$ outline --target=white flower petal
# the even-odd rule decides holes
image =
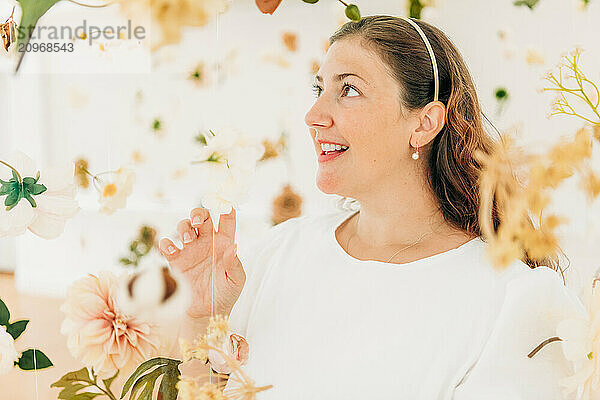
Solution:
[[[14,340],[10,334],[6,330],[5,326],[0,326],[0,376],[9,373],[14,367],[14,363],[17,359],[18,355],[14,345]]]
[[[9,211],[7,211],[4,205],[4,196],[0,197],[2,203],[0,206],[0,237],[9,236],[15,236],[23,234],[35,217],[35,214],[30,204],[27,200],[23,199],[19,201],[16,206]]]
[[[590,322],[582,318],[574,318],[561,321],[558,325],[556,330],[557,336],[562,339],[562,346],[565,356],[568,360],[577,361],[584,359],[591,350],[590,337]]]
[[[9,156],[3,161],[7,162],[9,164],[18,171],[22,178],[29,176],[34,178],[38,170],[34,161],[28,156],[20,150],[13,150]],[[2,165],[2,172],[0,176],[12,177],[12,173],[7,166]]]

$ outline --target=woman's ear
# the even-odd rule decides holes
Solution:
[[[422,147],[429,143],[442,129],[445,123],[446,109],[443,103],[439,101],[433,101],[426,105],[421,111],[418,116],[418,125],[411,135],[410,141],[410,145],[416,148],[417,146]]]

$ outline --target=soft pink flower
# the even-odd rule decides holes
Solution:
[[[82,361],[84,365],[91,367],[101,376],[111,376],[118,370],[128,371],[134,368],[143,361],[157,354],[160,343],[159,332],[156,326],[124,314],[120,311],[115,302],[114,297],[118,282],[118,278],[112,273],[108,271],[102,271],[98,276],[90,275],[75,282],[68,289],[66,302],[62,305],[61,310],[67,315],[61,327],[61,333],[68,336],[67,345],[72,355]]]

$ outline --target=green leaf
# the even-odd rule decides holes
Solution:
[[[13,186],[12,183],[3,183],[1,187],[0,188],[0,195],[4,195],[9,193],[13,190]]]
[[[540,0],[518,0],[513,2],[513,5],[518,6],[527,6],[531,11],[536,6],[539,1]]]
[[[48,188],[44,185],[35,183],[30,186],[29,193],[31,193],[33,195],[38,195],[46,191],[47,189]]]
[[[159,365],[164,365],[168,363],[171,359],[158,357],[158,358],[151,359],[144,362],[135,370],[133,374],[129,377],[124,386],[120,397],[121,399],[125,396],[132,386],[141,375],[148,370],[153,367]]]
[[[32,177],[26,177],[24,178],[23,179],[23,183],[29,185],[33,184],[37,181]]]
[[[22,192],[20,188],[19,187],[17,188],[13,188],[13,189],[8,195],[5,200],[4,205],[8,207],[13,208],[19,201],[22,197]]]
[[[114,376],[111,377],[107,379],[102,379],[102,380],[104,384],[105,388],[109,390],[110,388],[110,386],[114,380],[118,375],[119,374],[119,370],[117,370]]]
[[[410,0],[409,9],[409,16],[410,18],[421,19],[421,14],[422,10],[424,7],[421,2],[420,0]]]
[[[50,387],[63,388],[59,394],[57,399],[73,400],[78,391],[88,387],[93,386],[93,382],[91,378],[88,369],[85,367],[79,370],[70,372],[64,375],[56,382],[52,383]]]
[[[167,369],[165,364],[155,369],[151,372],[145,375],[138,379],[133,388],[131,393],[130,400],[152,400],[152,394],[157,380]],[[136,397],[138,390],[143,387],[143,388],[138,397]]]
[[[314,4],[318,2],[320,0],[303,0],[305,3]]]
[[[354,21],[360,21],[361,19],[361,15],[358,7],[354,4],[349,4],[345,9],[345,15],[350,19]]]
[[[7,325],[10,318],[10,313],[5,303],[0,299],[0,325],[6,326]]]
[[[28,201],[33,208],[36,208],[37,206],[36,202],[35,201],[27,191],[24,191],[23,193],[23,197]]]
[[[13,181],[18,182],[19,180],[19,178],[15,170],[12,170],[12,180],[15,180]]]
[[[60,0],[17,0],[20,4],[22,12],[21,20],[17,32],[17,48],[26,47],[32,35],[34,29],[40,17],[41,17],[55,4]],[[26,52],[22,52],[19,58],[15,71],[16,73],[20,66],[23,57]]]
[[[6,330],[13,338],[15,340],[21,335],[26,328],[29,321],[30,320],[20,320],[8,325],[7,324]]]
[[[98,396],[105,395],[102,393],[98,393],[84,392],[75,395],[67,399],[70,400],[89,400],[93,399]]]
[[[23,370],[32,370],[36,369],[38,370],[47,368],[53,365],[49,358],[41,351],[36,349],[29,349],[24,351],[21,356],[17,362],[17,365]],[[35,355],[35,361],[34,358],[34,353]]]
[[[178,395],[178,390],[176,387],[176,385],[179,380],[180,373],[177,365],[170,364],[166,366],[167,369],[164,374],[159,388],[158,396],[158,400],[176,400]]]

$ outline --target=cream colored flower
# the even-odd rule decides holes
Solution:
[[[94,179],[95,186],[99,193],[99,201],[101,205],[100,211],[109,215],[113,213],[118,209],[125,208],[128,196],[132,193],[133,187],[136,180],[136,176],[134,171],[128,168],[121,167],[117,171],[113,171],[96,175],[97,179]]]
[[[557,326],[557,336],[562,339],[562,347],[565,357],[573,363],[576,369],[575,374],[562,380],[559,384],[563,387],[566,396],[577,391],[582,384],[583,390],[582,400],[590,400],[597,399],[600,393],[600,283],[595,286],[588,287],[584,295],[587,313],[564,320]]]
[[[74,163],[63,166],[50,168],[40,171],[36,167],[34,161],[22,152],[17,150],[3,161],[9,164],[18,171],[22,179],[36,177],[38,172],[40,172],[39,179],[36,183],[45,186],[46,190],[39,194],[31,196],[35,204],[35,208],[28,199],[23,198],[12,208],[8,211],[5,206],[0,207],[0,237],[21,235],[28,229],[33,233],[45,239],[53,239],[57,237],[63,232],[67,219],[71,218],[76,215],[80,208],[75,198],[77,191],[74,179]],[[0,164],[0,176],[5,181],[9,181],[11,170]],[[7,197],[0,195],[3,205]]]
[[[12,336],[6,331],[6,327],[0,325],[0,376],[8,373],[14,368],[14,362],[18,359],[18,354],[14,346],[14,340]]]
[[[71,354],[86,366],[91,367],[101,376],[112,376],[118,369],[127,374],[141,362],[156,355],[160,343],[157,329],[154,325],[141,320],[136,317],[124,314],[117,305],[114,296],[117,287],[118,277],[108,271],[102,271],[98,276],[90,275],[75,282],[68,288],[66,301],[60,308],[67,315],[61,326],[61,333],[67,336],[67,345]]]

